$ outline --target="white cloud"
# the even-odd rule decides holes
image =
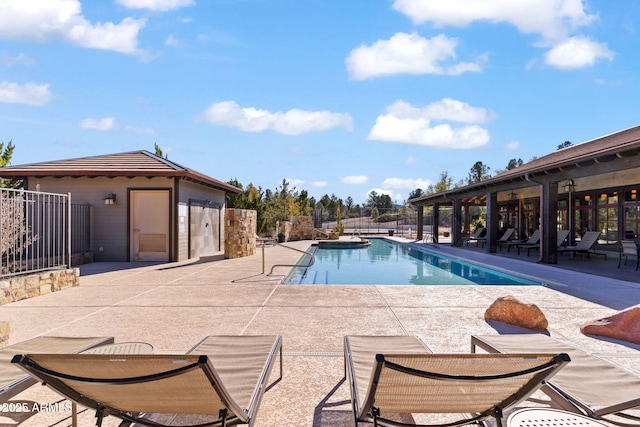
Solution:
[[[326,181],[313,181],[309,184],[313,187],[322,188],[327,186],[328,184],[328,182]]]
[[[178,47],[180,44],[178,40],[172,35],[169,35],[165,41],[165,45],[171,46],[174,47]]]
[[[23,104],[35,106],[41,106],[49,103],[52,97],[48,84],[42,84],[30,83],[20,84],[12,82],[2,81],[0,83],[0,102],[14,104]]]
[[[0,63],[8,67],[17,66],[15,65],[31,66],[36,64],[35,60],[22,53],[14,56],[11,55],[6,52],[0,52]]]
[[[246,132],[258,132],[270,130],[287,135],[297,135],[310,132],[323,131],[338,127],[342,127],[352,130],[352,119],[350,115],[325,111],[309,111],[294,109],[284,112],[271,112],[267,110],[260,110],[253,107],[241,108],[235,101],[226,101],[214,104],[208,108],[200,115],[201,119],[212,124],[230,126],[235,127]]]
[[[371,188],[367,193],[365,199],[368,199],[371,192],[374,191],[379,195],[385,194],[390,196],[391,200],[395,203],[400,200],[404,200],[406,198],[400,193],[394,193],[393,190],[384,188]]]
[[[152,128],[146,127],[139,127],[131,125],[127,125],[126,127],[125,125],[125,131],[126,130],[133,133],[141,135],[147,135],[151,136],[156,135],[156,131]],[[165,151],[163,148],[163,152]]]
[[[421,163],[422,162],[419,158],[411,157],[407,157],[409,158],[405,159],[404,164],[408,165],[412,165]]]
[[[515,26],[520,33],[539,35],[540,39],[536,41],[535,46],[550,48],[545,57],[546,64],[563,69],[573,69],[591,66],[599,59],[613,59],[613,53],[603,44],[591,41],[581,36],[575,35],[579,30],[598,19],[597,14],[590,14],[582,0],[482,0],[455,0],[441,1],[419,0],[394,0],[393,8],[408,16],[417,24],[427,22],[433,23],[437,27],[451,26],[464,27],[478,21],[493,23],[505,23]],[[529,68],[535,63],[530,61],[525,67]]]
[[[422,189],[428,187],[430,183],[430,181],[418,178],[419,179],[403,178],[386,178],[381,185],[382,188],[390,190],[406,189],[413,190],[420,188]]]
[[[115,119],[111,117],[97,119],[89,118],[85,119],[80,122],[80,127],[84,129],[88,129],[100,131],[108,131],[113,129],[115,124]]]
[[[177,9],[182,7],[191,6],[195,4],[194,0],[116,0],[117,3],[129,9],[146,9],[156,11],[167,11]]]
[[[449,38],[442,34],[427,40],[415,33],[397,33],[388,40],[380,40],[369,46],[361,46],[352,50],[346,60],[347,69],[351,79],[362,80],[369,78],[397,74],[447,74],[456,75],[469,71],[482,71],[481,63],[486,61],[486,56],[481,56],[477,63],[461,62],[446,66],[445,62],[456,58],[455,48],[459,45],[457,39]]]
[[[305,183],[305,181],[300,179],[290,178],[286,178],[286,180],[289,184],[289,188],[296,187],[300,187],[304,185]]]
[[[518,141],[512,141],[508,143],[506,147],[508,151],[515,151],[519,149],[520,147],[520,142]]]
[[[368,182],[368,177],[363,175],[358,175],[360,176],[346,176],[341,178],[341,182],[345,184],[352,185],[359,185]]]
[[[146,21],[142,19],[125,18],[118,25],[110,22],[91,24],[81,13],[81,6],[78,0],[31,0],[27,1],[0,1],[0,39],[11,40],[17,40],[43,43],[61,39],[81,47],[109,50],[129,54],[139,54],[143,53],[137,46],[137,38],[139,30],[144,27]]]
[[[482,123],[488,119],[489,114],[484,108],[473,107],[466,103],[451,99],[445,99],[420,108],[414,107],[403,101],[397,101],[387,107],[387,113],[378,117],[368,136],[368,140],[375,140],[456,149],[465,149],[476,148],[487,144],[490,137],[488,131],[474,123]],[[433,121],[450,121],[468,124],[460,127],[454,127],[447,123],[441,124],[432,124]]]
[[[406,15],[416,24],[430,22],[439,27],[449,26],[464,27],[476,21],[483,21],[493,23],[507,23],[516,27],[520,32],[528,34],[540,34],[545,41],[561,40],[566,38],[570,32],[591,23],[598,16],[588,14],[581,0],[514,0],[452,0],[442,1],[420,0],[394,0],[393,8]]]
[[[600,59],[604,59],[613,60],[614,54],[607,48],[606,44],[594,42],[584,37],[573,37],[562,42],[550,50],[545,56],[545,63],[554,67],[564,69],[572,69],[581,68],[594,65]]]

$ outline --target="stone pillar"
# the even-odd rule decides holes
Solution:
[[[314,225],[312,216],[296,216],[294,217],[290,217],[289,223],[291,226],[288,236],[286,234],[284,235],[288,237],[287,241],[294,240],[311,240],[313,236]]]
[[[224,249],[224,257],[228,259],[231,258],[238,258],[252,255],[256,253],[257,212],[253,210],[248,210],[228,208],[225,211],[225,227],[224,232],[225,236]]]

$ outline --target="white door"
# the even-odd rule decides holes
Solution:
[[[169,190],[133,190],[131,194],[131,252],[133,261],[169,261],[169,233],[170,217]]]

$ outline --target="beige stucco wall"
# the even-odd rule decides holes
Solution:
[[[91,249],[97,262],[115,262],[128,261],[130,248],[129,211],[128,195],[130,190],[158,189],[169,190],[175,209],[171,209],[171,241],[176,249],[172,250],[171,257],[176,260],[183,260],[189,257],[188,244],[189,237],[188,216],[188,199],[203,199],[210,200],[221,205],[224,213],[225,193],[220,190],[179,179],[176,187],[176,178],[158,177],[153,178],[141,177],[120,177],[72,178],[68,177],[58,178],[49,177],[38,179],[30,178],[27,184],[27,190],[36,190],[37,184],[41,192],[64,193],[71,193],[71,201],[75,204],[88,204],[92,205],[91,216]],[[110,193],[115,194],[117,199],[114,205],[104,205],[104,198]],[[224,239],[224,234],[221,230],[222,246]]]

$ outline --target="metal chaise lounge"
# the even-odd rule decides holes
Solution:
[[[568,230],[557,230],[557,243],[556,248],[561,248],[565,241],[568,237],[571,231]],[[531,250],[540,250],[540,241],[536,244],[531,245],[523,244],[517,246],[518,252],[518,256],[520,253],[520,249],[527,249],[527,256],[529,256]]]
[[[597,243],[601,233],[597,231],[587,231],[582,237],[580,241],[575,245],[571,246],[559,247],[558,249],[558,253],[567,252],[571,252],[572,255],[576,253],[580,253],[588,255],[591,254],[604,255],[604,259],[606,260],[606,253],[597,253],[594,248]]]
[[[636,426],[640,421],[640,417],[622,412],[640,406],[640,376],[587,353],[575,347],[543,334],[514,334],[510,335],[495,335],[471,336],[471,351],[475,352],[477,346],[490,353],[516,353],[524,351],[536,352],[541,351],[567,353],[571,359],[571,363],[546,383],[541,390],[565,410],[586,415],[596,419],[601,419],[607,415],[613,414],[633,420]]]
[[[511,239],[516,229],[514,228],[507,228],[501,236],[497,241],[498,248],[500,249],[502,244],[507,244],[505,243],[511,242]],[[486,237],[485,240],[486,242]]]
[[[466,244],[468,247],[470,241],[474,241],[476,242],[476,246],[478,246],[478,243],[483,240],[482,235],[482,234],[486,232],[486,228],[484,227],[479,227],[471,236],[464,238],[463,237],[463,241],[467,243]]]
[[[627,258],[630,257],[636,257],[636,263],[635,270],[637,271],[640,265],[640,247],[635,240],[621,240],[620,243],[618,263],[618,268],[620,268],[621,263],[624,256],[624,263],[626,266]]]
[[[78,353],[99,346],[110,344],[114,342],[114,337],[67,337],[41,336],[32,339],[11,345],[0,349],[0,403],[3,403],[35,384],[37,380],[27,374],[20,368],[11,364],[11,360],[15,354],[28,353]]]
[[[280,336],[208,336],[184,355],[174,354],[36,354],[16,355],[12,362],[59,393],[77,403],[96,411],[97,425],[100,426],[105,415],[113,415],[123,420],[123,425],[130,423],[152,426],[169,425],[162,421],[150,419],[170,415],[170,423],[175,417],[198,416],[198,426],[230,426],[240,424],[253,425],[263,394],[282,378],[282,349]],[[267,386],[267,382],[279,352],[280,377]],[[206,417],[206,422],[201,422],[200,417]]]
[[[523,241],[522,240],[518,241],[511,241],[500,244],[500,250],[503,245],[507,247],[508,252],[510,252],[511,247],[515,246],[516,247],[523,245],[534,245],[539,243],[540,237],[540,232],[537,228],[528,239]]]
[[[345,370],[350,386],[355,427],[360,422],[369,422],[381,427],[407,426],[408,424],[392,419],[394,414],[470,414],[455,421],[436,425],[449,427],[480,423],[485,419],[494,417],[498,426],[502,426],[503,410],[527,398],[569,361],[567,354],[530,354],[508,355],[486,354],[433,354],[418,338],[409,336],[380,337],[360,336],[348,336],[344,338]],[[435,424],[416,424],[422,426]]]

